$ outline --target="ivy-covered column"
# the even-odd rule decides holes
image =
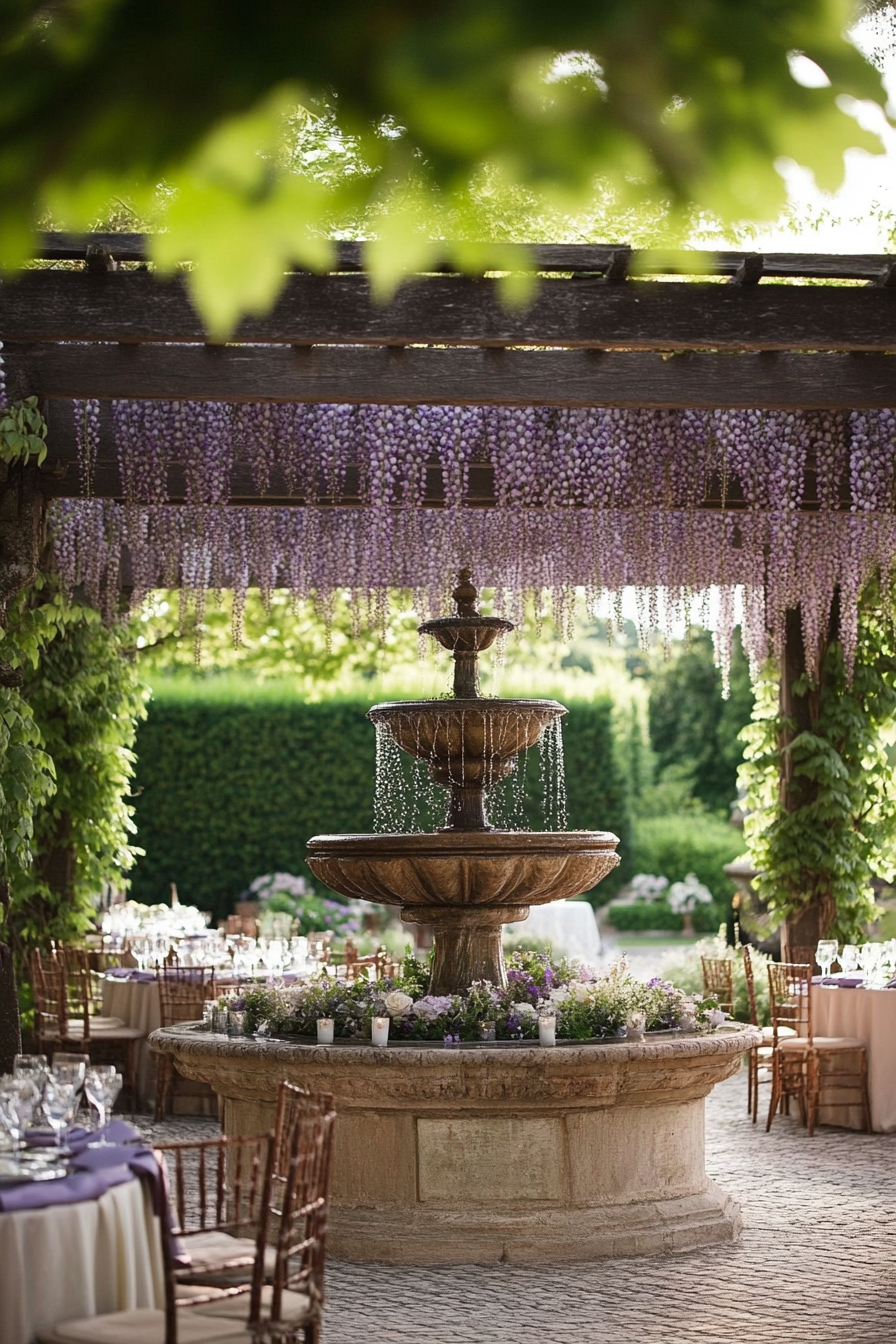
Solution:
[[[0,639],[6,635],[8,606],[12,598],[35,579],[43,529],[43,501],[38,486],[37,469],[31,466],[0,464],[6,478],[0,488]],[[14,959],[8,940],[9,899],[8,858],[28,836],[0,834],[0,1072],[11,1071],[15,1055],[22,1049]],[[0,746],[4,758],[0,772],[4,789],[17,789],[16,766],[8,751],[15,734],[10,717],[18,719],[14,709],[9,716],[4,705],[2,742]],[[23,672],[0,654],[0,701],[23,685]],[[9,806],[2,809],[4,828],[10,824]],[[25,772],[30,773],[32,762],[22,761]],[[22,809],[13,801],[13,810],[18,814]]]
[[[780,682],[778,743],[779,755],[779,798],[782,811],[793,816],[818,803],[820,781],[807,776],[796,768],[794,743],[808,741],[802,734],[817,735],[822,708],[822,694],[828,649],[838,634],[839,602],[835,602],[826,630],[822,634],[810,668],[807,663],[800,608],[787,610],[785,618],[785,643]],[[819,939],[826,937],[834,922],[835,910],[831,886],[818,874],[820,881],[805,893],[805,903],[792,908],[781,927],[782,959],[804,961],[807,948],[813,951]]]

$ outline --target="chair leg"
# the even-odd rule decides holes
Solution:
[[[776,1112],[779,1103],[782,1098],[781,1091],[780,1064],[776,1054],[773,1060],[773,1069],[770,1101],[766,1127],[766,1132],[770,1131],[772,1121]]]
[[[159,1055],[158,1060],[156,1098],[154,1120],[157,1124],[163,1117],[167,1102],[171,1084],[171,1073],[172,1065],[169,1057]]]
[[[861,1078],[862,1100],[864,1124],[864,1132],[871,1132],[870,1100],[868,1090],[867,1059],[864,1049],[861,1054]]]
[[[820,1089],[820,1077],[819,1060],[815,1055],[810,1053],[807,1058],[804,1077],[806,1121],[809,1137],[814,1137],[815,1127],[819,1107]]]

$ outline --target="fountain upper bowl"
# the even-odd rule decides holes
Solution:
[[[462,832],[322,835],[309,839],[307,861],[313,873],[331,889],[349,897],[408,907],[500,907],[536,905],[576,896],[592,888],[620,862],[615,850],[619,837],[607,832],[587,831],[545,832],[504,831]]]
[[[375,705],[368,711],[368,718],[376,724],[384,723],[396,744],[408,754],[426,760],[454,761],[484,759],[510,760],[524,750],[537,744],[546,726],[567,712],[564,706],[553,700],[533,700],[476,698],[387,702]]]

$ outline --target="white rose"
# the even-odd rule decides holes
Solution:
[[[510,1011],[519,1018],[533,1018],[537,1016],[537,1009],[530,1004],[526,1003],[518,1003],[513,1005]]]
[[[720,1026],[726,1019],[726,1013],[719,1009],[712,1009],[707,1014],[707,1022],[710,1027],[714,1029]]]
[[[413,1001],[412,997],[401,991],[395,990],[386,995],[384,1002],[387,1013],[392,1017],[399,1017],[405,1015],[413,1005]]]
[[[549,997],[551,1003],[557,1005],[561,1005],[569,999],[570,995],[570,989],[566,986],[561,986],[551,990]]]
[[[569,989],[570,994],[574,1001],[581,1004],[587,1002],[589,998],[589,987],[586,983],[579,981],[575,981],[570,984]]]

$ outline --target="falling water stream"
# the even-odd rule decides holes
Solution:
[[[382,833],[418,833],[435,831],[447,823],[449,793],[432,779],[429,762],[437,760],[434,747],[428,757],[421,743],[421,713],[414,711],[397,717],[396,730],[400,736],[413,738],[416,756],[403,751],[394,739],[388,722],[376,722],[376,755],[374,809],[374,830]],[[527,747],[517,754],[512,772],[487,791],[487,808],[491,824],[495,829],[564,831],[567,826],[567,800],[563,753],[562,720],[557,718],[545,726],[539,738],[537,755]],[[500,752],[503,736],[510,727],[524,718],[524,712],[489,716],[486,701],[476,715],[485,717],[483,732],[486,756]],[[431,742],[445,741],[453,726],[461,741],[460,765],[463,770],[464,712],[439,715],[436,701],[426,716],[433,723]],[[537,769],[531,769],[534,756]]]

